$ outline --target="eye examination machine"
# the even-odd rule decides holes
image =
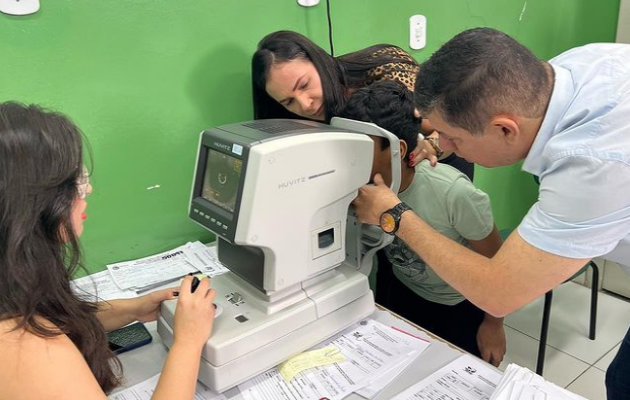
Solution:
[[[222,312],[215,318],[213,332],[202,352],[199,380],[215,391],[222,392],[310,348],[373,313],[375,303],[367,281],[375,251],[390,243],[393,238],[376,227],[362,226],[350,206],[359,188],[370,181],[374,141],[367,135],[387,137],[391,142],[393,180],[392,189],[397,192],[400,182],[400,161],[398,138],[372,124],[334,118],[330,125],[300,120],[261,120],[222,126],[204,131],[201,135],[189,213],[189,217],[217,235],[218,258],[231,272],[213,278],[212,287],[218,292],[215,302]],[[174,317],[177,300],[163,302],[158,324],[158,331],[167,347],[172,346]]]

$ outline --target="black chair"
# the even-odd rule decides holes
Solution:
[[[595,262],[591,260],[585,265],[575,274],[565,282],[567,282],[586,272],[589,267],[591,267],[593,276],[592,282],[589,332],[588,336],[590,340],[595,340],[596,332],[597,306],[598,291],[599,273],[599,269]],[[542,375],[543,371],[549,325],[552,301],[553,297],[553,291],[549,290],[545,295],[543,310],[543,314],[538,354],[537,356],[536,373]],[[511,229],[505,229],[500,231],[501,237],[505,240],[513,230]]]

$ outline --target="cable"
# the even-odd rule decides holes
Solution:
[[[331,14],[330,7],[330,0],[326,0],[327,15],[328,25],[329,40],[330,48],[330,53],[331,57],[334,57],[333,35],[332,28]]]

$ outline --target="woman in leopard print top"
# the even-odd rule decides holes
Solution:
[[[413,92],[414,90],[416,76],[419,70],[419,65],[411,56],[399,47],[391,45],[388,45],[376,51],[371,56],[377,59],[391,58],[391,62],[379,65],[367,71],[365,85],[368,85],[381,80],[391,80],[399,82]],[[348,57],[352,56],[351,53]]]
[[[339,114],[352,92],[357,89],[381,80],[395,80],[413,92],[419,65],[405,50],[393,45],[382,44],[337,57],[332,57],[324,50],[302,35],[291,31],[279,31],[268,35],[262,39],[252,59],[252,74],[254,115],[255,119],[278,118],[305,118],[318,121],[329,122],[331,118]],[[463,172],[472,180],[475,166],[452,154],[444,154],[440,161],[451,165]],[[414,151],[414,164],[425,158],[435,159],[436,149],[435,142],[422,141],[423,147]],[[426,119],[422,123],[420,130],[425,135],[437,135]]]

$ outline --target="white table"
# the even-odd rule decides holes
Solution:
[[[413,384],[423,379],[460,356],[463,352],[435,336],[431,336],[431,344],[409,367],[374,398],[374,400],[384,400],[389,399]],[[152,343],[119,356],[124,368],[125,386],[119,389],[132,386],[160,373],[167,354],[167,350],[157,332],[157,324],[153,322],[146,325],[153,337]],[[370,317],[387,325],[392,326],[422,337],[427,337],[427,333],[409,322],[386,310],[378,310]],[[232,400],[243,400],[237,387],[224,392],[226,396]],[[351,400],[365,399],[354,393],[345,398]]]

